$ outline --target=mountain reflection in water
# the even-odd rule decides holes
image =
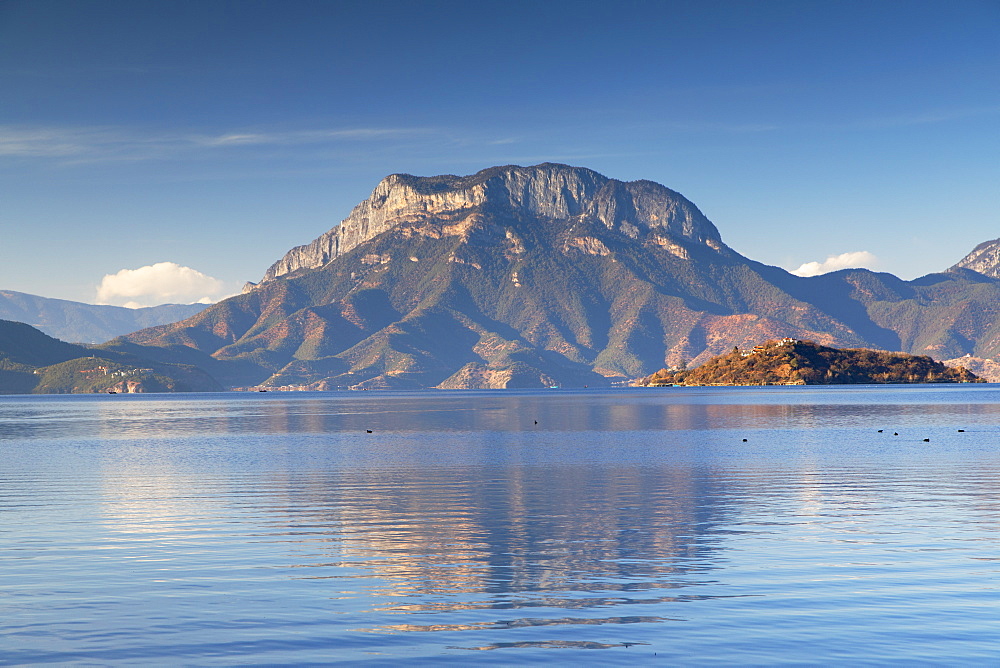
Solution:
[[[989,655],[1000,621],[976,612],[995,602],[996,538],[1000,525],[996,486],[1000,468],[1000,392],[979,388],[676,389],[611,392],[497,392],[109,397],[18,397],[0,402],[0,508],[4,513],[6,566],[0,578],[10,613],[0,625],[0,661],[7,663],[441,663],[557,661],[626,664],[652,659],[681,663],[866,660],[874,656],[935,662],[957,657],[971,663]]]
[[[406,432],[545,432],[802,428],[814,426],[877,426],[897,421],[936,424],[941,418],[966,416],[994,424],[1000,422],[1000,390],[981,385],[977,403],[961,402],[963,387],[919,386],[861,386],[845,389],[804,387],[780,388],[680,388],[629,390],[602,393],[582,391],[521,392],[509,391],[407,393],[349,392],[334,393],[204,394],[192,402],[189,395],[125,395],[111,400],[101,395],[35,397],[30,411],[15,401],[4,407],[0,438],[89,434],[111,438],[194,434],[273,433]]]
[[[717,494],[710,479],[692,476],[690,470],[628,468],[600,470],[588,467],[563,470],[556,485],[550,471],[500,467],[475,471],[448,469],[426,472],[416,480],[409,472],[356,471],[348,478],[317,475],[288,481],[287,511],[269,506],[275,532],[291,527],[286,534],[313,541],[326,534],[337,538],[333,543],[312,545],[318,559],[301,565],[301,578],[342,578],[339,569],[363,570],[378,576],[367,591],[378,598],[374,607],[381,610],[429,611],[522,608],[550,606],[562,609],[611,608],[621,603],[661,602],[677,597],[667,593],[703,576],[712,569],[711,540],[701,544],[698,537],[719,522],[716,509],[697,502],[698,497]]]

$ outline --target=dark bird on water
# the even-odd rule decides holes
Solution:
[[[930,442],[930,439],[929,438],[925,438],[924,440],[923,438],[923,442]]]
[[[371,430],[365,430],[367,431],[365,432],[370,434],[374,432]]]
[[[878,433],[883,433],[884,430],[880,429],[879,428]]]
[[[893,433],[894,436],[898,436],[899,434],[896,432]]]
[[[748,439],[744,438],[743,437],[742,442],[748,442]]]
[[[959,429],[956,431],[961,432],[965,432],[965,430],[963,429]]]

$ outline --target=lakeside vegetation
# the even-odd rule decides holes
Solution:
[[[718,356],[695,369],[663,369],[636,382],[638,386],[695,385],[799,385],[937,383],[986,382],[966,369],[948,367],[927,356],[863,349],[839,349],[822,346],[813,342],[784,339],[779,341],[770,341],[748,350],[733,349],[730,353]]]

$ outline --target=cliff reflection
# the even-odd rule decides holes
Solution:
[[[303,565],[302,578],[340,580],[358,570],[366,572],[367,595],[383,600],[376,609],[414,612],[522,608],[552,606],[565,610],[613,607],[620,604],[657,603],[686,598],[681,588],[701,582],[720,559],[711,530],[723,521],[721,510],[705,500],[721,496],[716,482],[689,469],[571,467],[560,471],[520,467],[499,469],[419,471],[419,479],[364,470],[351,472],[349,478],[316,475],[294,481],[286,509],[274,508],[274,528],[310,527],[309,537],[290,531],[323,555]],[[625,617],[579,621],[583,623],[625,623]],[[529,620],[513,619],[508,625],[534,625]]]

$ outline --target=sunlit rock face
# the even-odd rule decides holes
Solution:
[[[661,246],[681,241],[697,243],[721,252],[727,251],[716,228],[691,202],[672,190],[650,181],[624,182],[608,178],[589,169],[548,163],[530,167],[508,166],[491,168],[467,177],[450,176],[420,177],[404,174],[390,175],[380,182],[370,197],[356,206],[348,218],[309,244],[295,247],[268,269],[262,280],[267,281],[303,269],[318,268],[361,244],[402,223],[414,223],[443,216],[465,218],[467,214],[484,210],[524,217],[570,222],[598,221],[609,230],[634,240],[649,240]],[[569,243],[591,253],[604,253],[588,240]],[[442,233],[460,234],[463,230],[452,229]]]
[[[973,356],[969,354],[962,357],[943,361],[944,365],[954,368],[964,368],[990,383],[996,383],[1000,382],[1000,363],[996,360]]]
[[[971,270],[993,278],[1000,278],[1000,239],[994,239],[980,244],[964,258],[951,268],[962,268]]]

